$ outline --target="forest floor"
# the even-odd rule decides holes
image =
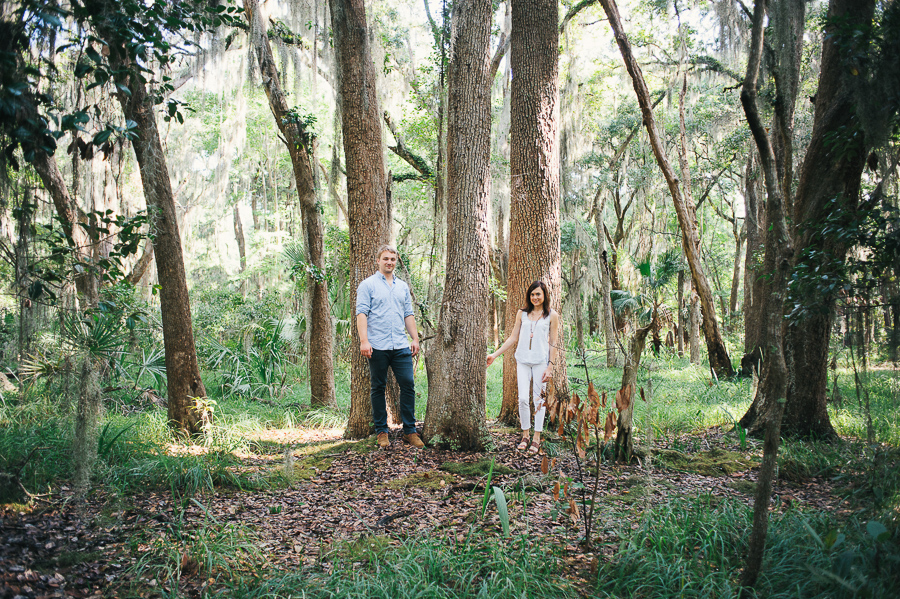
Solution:
[[[598,564],[620,544],[623,527],[638,528],[643,512],[654,504],[703,497],[713,506],[727,498],[751,504],[761,450],[753,440],[741,448],[736,437],[717,427],[655,445],[649,457],[627,466],[604,461],[600,467],[592,549],[584,547],[584,514],[580,507],[575,514],[565,493],[579,505],[579,463],[551,434],[546,452],[557,457],[556,461],[516,451],[519,432],[492,424],[494,450],[484,454],[432,449],[417,450],[403,443],[394,430],[389,450],[378,450],[373,437],[357,442],[342,441],[341,430],[273,429],[252,433],[254,453],[235,454],[229,468],[242,473],[277,474],[282,483],[251,492],[228,486],[187,498],[157,489],[126,495],[108,490],[96,490],[83,501],[75,501],[66,489],[25,506],[4,506],[0,512],[0,599],[170,594],[174,580],[139,567],[146,556],[163,549],[176,564],[181,594],[196,598],[222,586],[227,567],[212,577],[203,565],[211,561],[202,551],[216,551],[214,541],[228,531],[253,530],[252,539],[235,532],[228,543],[250,542],[260,551],[265,563],[254,565],[282,570],[325,569],[337,555],[349,556],[362,544],[388,551],[403,540],[421,534],[462,543],[472,532],[499,538],[503,533],[500,516],[493,500],[481,518],[489,470],[491,485],[505,490],[511,536],[552,545],[565,562],[565,576],[575,589],[587,589]],[[828,479],[799,476],[777,482],[772,510],[813,509],[839,514],[849,508]],[[197,446],[169,446],[170,453],[204,450]],[[585,472],[584,483],[589,494],[596,478]]]

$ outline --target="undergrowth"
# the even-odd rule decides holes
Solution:
[[[575,593],[562,577],[562,562],[550,547],[522,536],[506,543],[471,536],[461,542],[424,537],[412,538],[394,547],[379,537],[346,544],[329,554],[329,562],[299,571],[264,571],[255,579],[238,581],[230,590],[230,596],[242,599],[305,597],[309,598],[426,599],[517,597],[542,598],[574,597]]]
[[[602,562],[596,580],[596,594],[601,597],[669,598],[736,597],[740,590],[737,580],[744,563],[752,514],[745,504],[728,500],[717,503],[702,499],[677,499],[645,511],[637,530],[624,526],[618,533],[619,543],[612,557]],[[864,524],[854,520],[838,522],[826,513],[789,511],[783,514],[774,513],[771,517],[763,572],[755,590],[757,597],[775,598],[888,597],[900,584],[900,539],[896,531],[879,540],[872,536]]]

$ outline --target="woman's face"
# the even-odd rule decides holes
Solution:
[[[541,287],[537,287],[533,289],[530,295],[530,300],[533,308],[539,308],[543,305],[544,301],[544,293]]]

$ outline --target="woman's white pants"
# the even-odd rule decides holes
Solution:
[[[518,405],[521,429],[529,431],[531,422],[531,412],[529,404],[529,389],[532,393],[535,411],[534,418],[534,428],[536,432],[542,432],[546,408],[542,393],[546,385],[541,381],[548,364],[528,365],[517,363]]]

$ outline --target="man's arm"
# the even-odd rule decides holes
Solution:
[[[368,339],[367,323],[371,300],[369,288],[364,280],[359,286],[357,290],[356,305],[357,318],[356,319],[358,333],[360,341],[360,348],[361,352],[366,358],[371,358],[373,349]]]
[[[360,340],[360,350],[363,355],[368,358],[371,358],[373,351],[372,345],[368,342],[367,327],[367,315],[363,313],[359,313],[356,318],[357,328]]]
[[[413,315],[409,315],[404,320],[406,329],[411,339],[411,345],[410,343],[411,353],[413,356],[417,355],[419,348],[419,340],[415,320]]]

